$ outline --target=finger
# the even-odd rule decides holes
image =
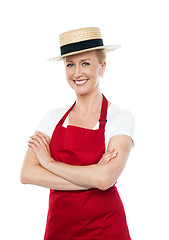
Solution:
[[[33,143],[28,141],[28,146],[31,147],[35,152],[36,148],[36,145]]]
[[[101,160],[97,163],[100,164],[104,164],[104,161]]]
[[[36,145],[40,147],[40,146],[44,148],[47,148],[48,150],[48,147],[44,141],[45,140],[41,138],[43,137],[36,135],[32,135],[34,136],[29,137],[35,141]]]
[[[99,161],[98,164],[104,164],[104,162]]]
[[[30,140],[37,141],[38,141],[39,144],[43,144],[43,142],[41,138],[38,136],[34,135],[30,137],[32,139]]]
[[[105,162],[109,161],[117,156],[117,151],[109,155],[102,158],[101,161]]]
[[[118,154],[118,153],[119,152],[115,151],[111,154],[114,156]]]
[[[109,153],[104,154],[103,158],[108,158],[113,156],[113,157],[117,155],[117,151],[113,151],[115,152]]]
[[[114,148],[110,149],[110,148],[106,151],[109,152],[113,152],[115,149]]]
[[[105,153],[104,153],[103,157],[105,155],[109,155],[113,153],[114,152],[118,152],[114,150],[116,149],[111,149],[110,151],[110,149]]]
[[[41,134],[43,133],[37,132],[36,131],[35,135],[40,136],[46,144],[49,144],[49,142],[45,135]]]
[[[31,136],[31,138],[28,142],[33,144],[37,147],[40,147],[41,145],[41,144],[36,138],[32,138]]]
[[[111,155],[113,153],[107,152],[105,154],[104,153],[102,157],[107,157]]]
[[[99,162],[100,163],[104,163],[108,161],[109,160],[108,156],[107,158],[106,157],[102,158]]]
[[[102,160],[103,163],[107,162],[111,159],[110,158],[106,158]]]
[[[109,157],[109,160],[116,158],[118,154],[118,152],[114,153]]]
[[[97,163],[99,164],[103,164],[109,162],[110,159],[102,159]]]
[[[116,149],[111,149],[110,151],[110,149],[105,153],[104,153],[102,157],[98,163],[100,164],[103,163],[107,162],[116,157],[118,153],[118,152],[114,150]]]
[[[105,158],[101,161],[106,162],[107,162],[111,160],[111,159],[115,157],[111,156],[106,158]]]
[[[114,152],[108,157],[112,158],[116,157],[118,153],[117,151]]]
[[[49,151],[49,143],[45,136],[42,134],[38,132],[34,135],[36,135],[41,138],[43,142],[46,146],[46,147]]]
[[[43,132],[35,131],[35,136],[36,134],[44,137],[48,143],[49,145],[50,143],[50,137],[48,135],[41,133]]]

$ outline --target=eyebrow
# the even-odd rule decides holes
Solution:
[[[81,62],[88,60],[92,60],[90,59],[82,59]],[[66,62],[74,62],[71,60],[66,60]]]

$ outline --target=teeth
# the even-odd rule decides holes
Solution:
[[[76,84],[79,85],[83,84],[88,80],[85,80],[81,81],[75,81]]]

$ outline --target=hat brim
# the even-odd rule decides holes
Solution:
[[[65,54],[61,56],[50,58],[47,60],[52,61],[59,61],[63,59],[64,57],[78,54],[89,51],[100,49],[105,49],[106,52],[110,52],[115,50],[121,47],[120,45],[108,45],[104,46],[100,46],[92,48],[82,50],[69,53]]]

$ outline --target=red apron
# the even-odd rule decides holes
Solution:
[[[116,186],[115,185],[104,191],[94,188],[87,190],[63,191],[50,189],[48,216],[44,240],[131,240],[126,222],[126,218],[122,202],[118,193]],[[52,157],[57,161],[58,161],[73,165],[86,165],[97,164],[105,152],[105,128],[107,113],[108,103],[107,99],[103,96],[100,118],[99,129],[93,130],[70,125],[65,128],[62,126],[66,118],[76,103],[76,101],[72,106],[65,114],[56,126],[51,139],[50,148]]]

